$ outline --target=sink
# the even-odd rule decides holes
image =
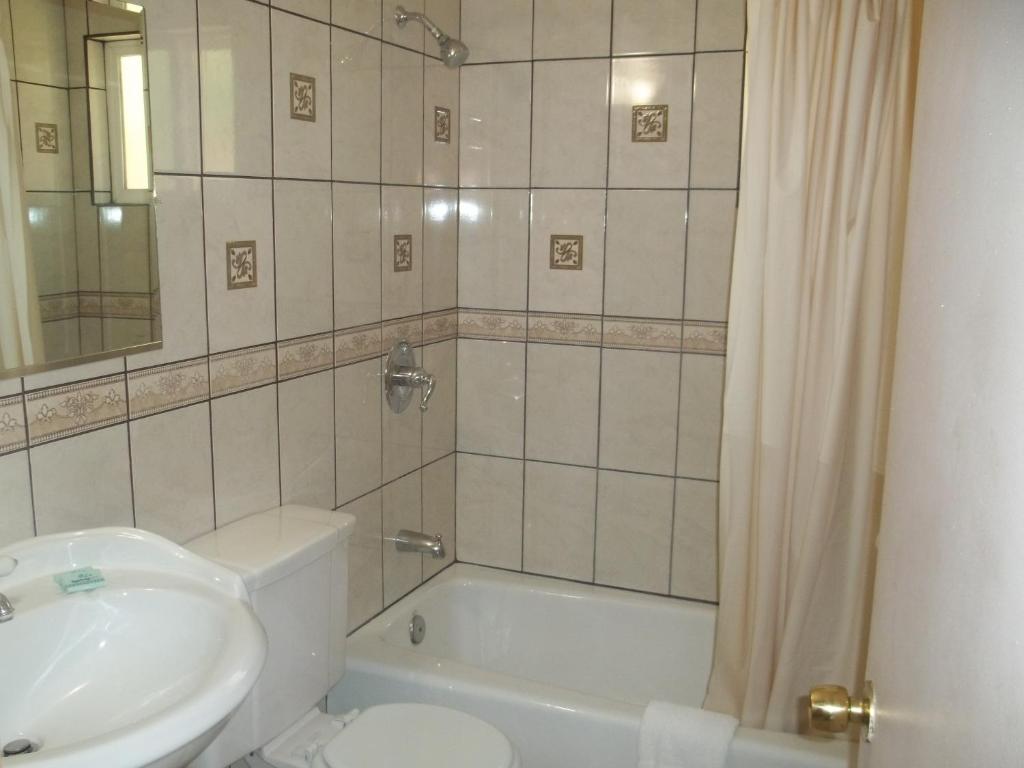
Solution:
[[[4,768],[183,768],[213,740],[256,683],[268,649],[265,632],[253,613],[241,577],[152,533],[130,528],[105,528],[33,538],[0,550],[0,556],[18,560],[13,572],[0,578],[0,591],[13,603],[14,617],[0,624],[0,746],[25,738],[38,747],[32,753],[2,758]],[[65,594],[53,576],[88,567],[100,570],[105,584],[90,591]]]

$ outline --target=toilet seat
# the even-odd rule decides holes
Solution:
[[[519,768],[518,755],[507,738],[497,729],[481,720],[459,711],[433,705],[404,703],[373,706],[366,710],[349,724],[322,749],[321,757],[328,768],[484,768]]]

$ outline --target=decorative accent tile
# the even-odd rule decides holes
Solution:
[[[174,408],[207,400],[210,393],[208,361],[205,357],[144,370],[136,371],[128,373],[128,391],[130,415],[133,419],[158,413]]]
[[[380,356],[382,350],[381,337],[381,323],[375,323],[350,328],[335,332],[334,340],[335,348],[335,365],[340,366],[363,361]]]
[[[79,317],[80,313],[79,306],[79,296],[77,292],[68,292],[40,296],[39,301],[40,316],[42,322],[48,322]]]
[[[394,235],[394,272],[412,271],[413,247],[413,242],[412,235],[402,234],[404,235]]]
[[[290,73],[290,114],[292,119],[312,122],[316,122],[316,83],[315,78],[307,76]]]
[[[257,287],[257,254],[256,241],[235,241],[226,243],[227,285],[228,290]]]
[[[101,297],[101,317],[148,320],[152,318],[151,299],[151,294],[139,292],[102,292]]]
[[[29,422],[29,441],[34,445],[127,420],[127,400],[124,375],[116,375],[37,391],[27,395],[27,410]]]
[[[78,312],[80,317],[85,317],[98,318],[102,317],[102,292],[87,292],[83,291],[78,293]]]
[[[440,107],[434,107],[434,142],[450,144],[451,138],[451,113],[448,108]]]
[[[682,349],[686,352],[693,352],[723,355],[726,353],[727,327],[726,323],[708,321],[686,321],[683,327]]]
[[[660,105],[634,105],[632,111],[632,142],[667,142],[668,132],[669,105],[662,104]]]
[[[528,320],[528,340],[532,342],[548,342],[600,347],[602,339],[602,320],[600,316],[594,315],[547,313],[530,313]]]
[[[21,395],[0,398],[0,455],[24,448],[27,444],[27,436]]]
[[[278,363],[278,377],[282,380],[308,373],[330,369],[334,363],[334,346],[332,333],[316,335],[277,343]]]
[[[212,396],[218,396],[271,383],[276,380],[276,357],[274,344],[259,346],[215,355],[210,357],[210,387]]]
[[[583,270],[583,235],[559,235],[550,236],[550,268],[558,270]]]
[[[614,317],[604,318],[603,345],[611,348],[638,349],[650,351],[681,351],[681,324],[678,320]]]
[[[36,149],[38,153],[55,154],[59,154],[59,148],[58,125],[50,123],[35,123],[35,133]]]
[[[456,338],[458,334],[458,310],[450,309],[423,315],[423,343],[426,344]]]
[[[419,346],[422,342],[423,335],[422,330],[422,315],[417,315],[384,322],[382,325],[382,353],[386,354],[394,344],[404,340],[413,346]]]
[[[459,337],[495,340],[527,341],[527,318],[525,312],[503,311],[475,311],[459,310]]]

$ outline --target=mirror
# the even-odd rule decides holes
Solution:
[[[0,82],[11,81],[0,95],[0,378],[157,348],[161,338],[145,25],[142,6],[116,0],[10,0],[10,23],[0,23]]]

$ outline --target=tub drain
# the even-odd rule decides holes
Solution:
[[[3,746],[3,756],[8,757],[22,755],[32,753],[38,751],[39,747],[38,743],[26,738],[20,738],[9,742]]]
[[[418,614],[414,614],[409,625],[409,633],[412,644],[417,645],[423,641],[426,631],[426,623],[422,616]]]

